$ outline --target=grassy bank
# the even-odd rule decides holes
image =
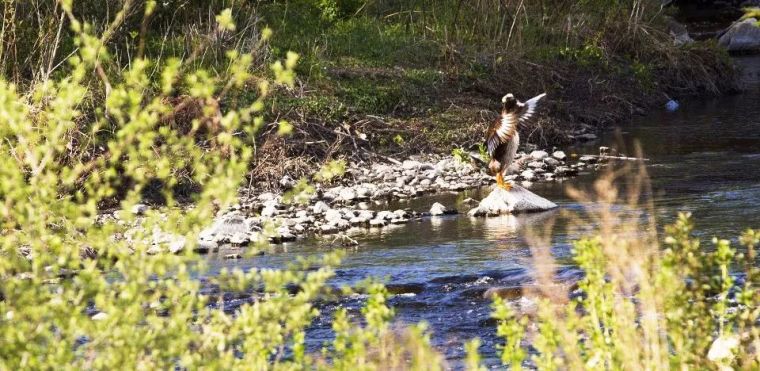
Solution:
[[[269,74],[267,64],[293,50],[300,55],[296,88],[275,90],[257,141],[257,157],[251,174],[268,183],[286,172],[300,174],[312,172],[313,163],[344,156],[356,160],[377,160],[379,154],[398,156],[423,151],[449,152],[456,147],[469,148],[482,140],[483,131],[499,107],[498,99],[508,91],[524,98],[544,91],[550,96],[536,126],[523,136],[530,142],[553,145],[569,142],[567,134],[583,125],[603,127],[662,105],[668,95],[675,98],[696,94],[717,94],[731,90],[732,69],[726,55],[710,42],[676,46],[667,29],[667,12],[654,0],[603,1],[597,0],[552,2],[479,0],[410,1],[306,0],[241,2],[230,0],[147,2],[111,0],[105,2],[75,1],[71,12],[89,23],[101,36],[113,58],[96,71],[101,76],[115,76],[130,66],[132,58],[145,56],[157,60],[157,67],[176,56],[189,66],[206,68],[214,75],[223,74],[226,50],[232,48],[251,54],[254,70],[248,89],[255,91],[255,82]],[[61,14],[59,4],[52,1],[4,2],[2,66],[5,76],[23,86],[70,72],[66,59],[77,51],[76,36],[70,29],[70,19]],[[229,6],[237,27],[233,32],[219,33],[214,30],[215,14]],[[255,95],[244,92],[234,95],[214,96],[222,107],[253,100]],[[287,119],[294,127],[287,140],[277,135],[279,119]],[[93,79],[94,101],[107,95],[105,80]],[[199,110],[173,116],[187,127]],[[276,31],[269,42],[261,43],[259,38],[266,27]],[[73,156],[85,156],[95,148],[79,148]],[[92,143],[84,138],[73,138],[74,143]]]
[[[530,142],[553,145],[569,142],[568,134],[584,125],[603,127],[665,104],[666,96],[678,98],[698,94],[717,94],[732,90],[732,69],[726,55],[711,42],[677,46],[668,31],[667,11],[660,8],[658,1],[562,1],[553,3],[512,1],[420,1],[328,2],[291,1],[261,7],[263,21],[279,32],[272,40],[272,51],[297,50],[303,57],[299,67],[301,88],[278,96],[271,114],[288,116],[298,129],[294,139],[272,143],[287,157],[320,158],[344,151],[370,158],[362,149],[389,154],[404,154],[425,151],[448,152],[457,147],[470,147],[481,141],[483,132],[498,108],[498,99],[508,91],[525,98],[546,91],[549,98],[537,125],[525,136]]]

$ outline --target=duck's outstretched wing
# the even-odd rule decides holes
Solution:
[[[530,119],[535,113],[538,101],[547,94],[543,93],[524,102],[518,102],[516,111],[503,113],[500,119],[493,122],[490,126],[486,134],[486,144],[489,155],[492,156],[499,145],[506,143],[513,137],[518,128],[522,128],[528,123]]]
[[[519,111],[519,125],[525,125],[534,114],[539,100],[545,96],[546,96],[546,92],[536,96],[523,103],[518,103]]]
[[[500,119],[494,121],[489,128],[486,135],[486,145],[489,156],[493,157],[496,150],[499,145],[506,143],[514,136],[520,121],[518,114],[515,112],[510,112],[502,115]]]

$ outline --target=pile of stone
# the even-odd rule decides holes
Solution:
[[[395,199],[405,199],[438,192],[455,192],[493,184],[494,178],[486,173],[484,167],[450,157],[431,155],[406,160],[397,164],[374,164],[370,166],[351,165],[342,180],[342,184],[326,187],[318,185],[316,191],[303,203],[286,202],[282,194],[269,192],[259,193],[242,198],[239,204],[219,214],[213,223],[200,234],[195,249],[202,252],[215,251],[222,246],[244,246],[261,242],[280,243],[311,235],[327,235],[339,233],[352,229],[381,228],[394,224],[403,224],[419,218],[457,213],[438,203],[434,204],[429,211],[417,211],[408,209],[386,210],[374,210],[380,202]],[[592,166],[599,160],[599,156],[584,156],[572,164],[564,152],[560,151],[549,152],[535,149],[529,153],[522,152],[518,153],[510,175],[505,178],[528,186],[531,182],[553,181],[577,174],[580,170]],[[184,238],[154,230],[149,241],[154,247],[151,252],[163,251],[180,252],[186,245]],[[148,209],[146,205],[137,205],[132,212],[139,217]],[[291,187],[294,181],[284,178],[279,184]],[[139,228],[139,219],[134,228]]]

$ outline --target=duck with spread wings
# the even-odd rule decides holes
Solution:
[[[522,128],[528,123],[530,118],[534,115],[538,101],[546,95],[545,93],[534,97],[523,103],[517,100],[512,93],[505,95],[502,99],[502,110],[501,117],[491,124],[487,132],[486,139],[486,145],[490,160],[488,166],[492,174],[496,175],[497,185],[506,190],[511,189],[511,185],[504,181],[504,174],[514,159],[519,143],[519,136],[518,129]]]

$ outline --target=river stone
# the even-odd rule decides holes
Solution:
[[[534,160],[538,161],[542,160],[547,157],[548,157],[548,153],[546,151],[536,150],[538,151],[533,151],[530,153],[530,157]]]
[[[434,216],[446,214],[447,210],[445,206],[437,202],[432,205],[430,210],[430,214]]]
[[[277,209],[273,206],[269,205],[271,206],[267,206],[262,209],[261,214],[262,217],[266,217],[268,218],[277,215]]]
[[[524,170],[520,175],[526,180],[531,181],[536,179],[535,172],[532,170]]]
[[[760,50],[760,28],[758,25],[758,20],[754,18],[749,18],[739,22],[735,23],[719,38],[718,43],[729,51],[732,52],[737,52],[756,51]]]
[[[548,158],[544,159],[544,163],[551,168],[554,168],[560,164],[560,161],[556,159],[551,157],[546,157]]]
[[[280,187],[281,186],[284,190],[288,190],[294,187],[295,183],[295,182],[290,176],[286,175],[279,180]]]
[[[356,198],[361,199],[367,199],[371,197],[372,193],[371,188],[363,184],[356,189]]]
[[[412,160],[404,160],[402,164],[402,168],[406,170],[416,170],[420,168],[422,164],[420,162]]]
[[[330,234],[338,232],[338,228],[337,227],[333,225],[326,224],[321,226],[320,225],[320,229],[321,233],[326,234]]]
[[[390,220],[394,218],[396,216],[392,212],[385,210],[377,213],[376,219],[385,220]]]
[[[487,216],[511,213],[528,212],[535,212],[553,209],[558,206],[554,203],[537,195],[522,187],[517,185],[513,185],[511,190],[508,191],[498,187],[491,192],[486,198],[482,200],[478,206],[469,211],[469,216]]]
[[[332,223],[342,219],[342,215],[341,212],[335,209],[328,209],[324,214],[324,218],[327,222]]]
[[[552,155],[552,157],[556,159],[561,161],[566,159],[567,156],[566,155],[563,151],[555,151]]]
[[[270,192],[266,192],[264,193],[263,193],[258,196],[258,200],[261,202],[271,201],[272,200],[276,200],[278,196],[275,194]]]
[[[148,208],[148,206],[144,204],[135,204],[131,209],[131,213],[135,215],[143,215],[147,212]]]
[[[531,161],[533,162],[528,163],[528,167],[534,169],[543,169],[547,166],[546,165],[544,162],[540,161]]]
[[[349,202],[355,200],[357,197],[357,193],[352,188],[346,187],[341,190],[338,195],[338,200],[343,201]]]
[[[318,214],[322,214],[331,209],[329,205],[322,201],[318,201],[313,207],[313,212]]]
[[[227,214],[215,220],[212,226],[199,233],[199,240],[221,243],[225,242],[229,242],[232,237],[238,234],[248,234],[250,237],[250,233],[255,227],[255,221],[251,218],[247,218],[238,212]]]
[[[368,219],[363,217],[358,216],[350,219],[349,222],[350,224],[355,226],[360,225],[362,225],[368,223],[369,220]]]
[[[377,227],[381,227],[387,225],[388,221],[387,221],[384,219],[382,219],[376,218],[369,221],[370,226]]]

